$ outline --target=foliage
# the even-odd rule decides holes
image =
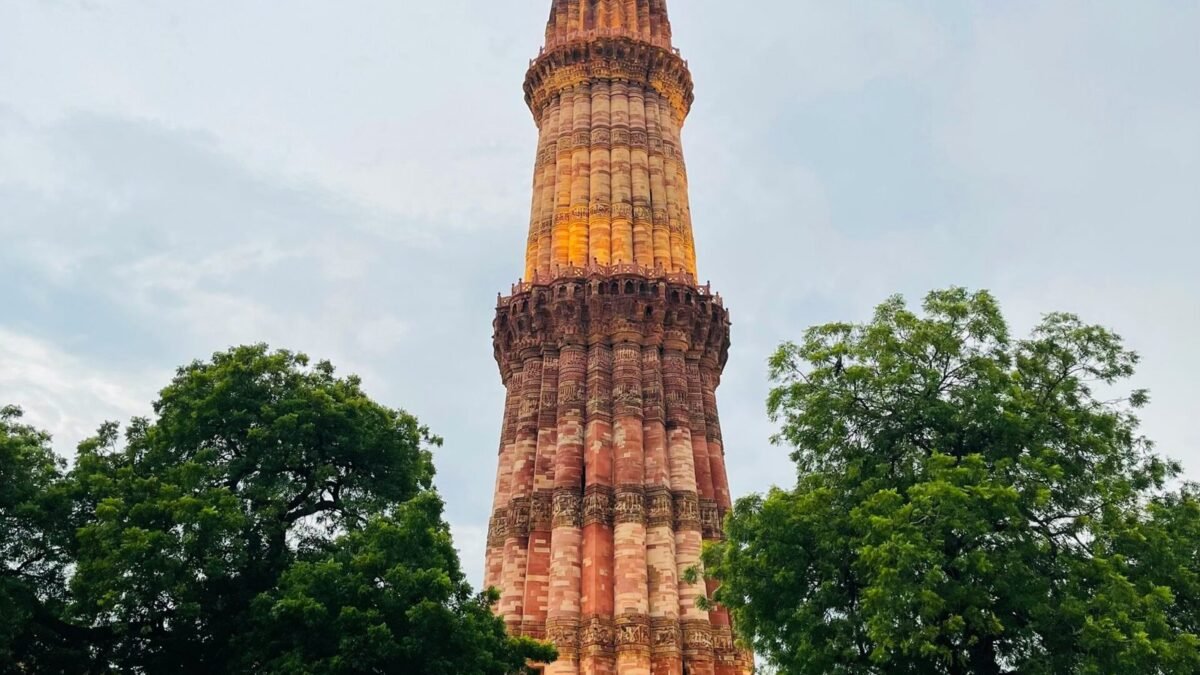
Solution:
[[[65,566],[69,559],[69,529],[65,525],[69,518],[69,503],[61,486],[64,464],[51,450],[48,435],[21,423],[22,411],[14,407],[0,408],[0,672],[41,671],[61,670],[78,657],[70,648],[71,629],[59,619],[65,600]]]
[[[899,297],[881,304],[868,325],[832,324],[811,328],[801,344],[784,344],[771,360],[770,413],[782,425],[775,442],[790,445],[800,474],[795,488],[739,500],[727,523],[728,540],[705,551],[706,570],[722,583],[715,598],[733,610],[740,630],[782,673],[822,673],[1192,673],[1200,669],[1200,642],[1197,638],[1200,509],[1193,491],[1163,492],[1180,467],[1158,457],[1138,434],[1135,409],[1147,403],[1145,391],[1108,401],[1103,396],[1132,375],[1138,358],[1112,332],[1068,314],[1048,314],[1028,339],[1014,340],[992,296],[950,288],[927,295],[922,315],[910,311]]]
[[[244,639],[246,671],[260,673],[329,675],[345,673],[475,673],[481,675],[503,675],[523,669],[527,660],[554,661],[554,649],[527,639],[510,640],[489,607],[499,598],[486,594],[474,596],[460,571],[447,526],[441,519],[442,504],[435,494],[427,493],[400,506],[392,516],[374,520],[364,529],[345,536],[326,555],[295,565],[284,574],[277,589],[256,599],[252,627]]]
[[[160,673],[260,672],[248,653],[284,660],[295,645],[315,649],[329,638],[326,625],[299,623],[281,607],[302,596],[335,603],[338,649],[375,648],[353,656],[322,651],[312,672],[396,672],[370,660],[392,648],[376,641],[380,630],[391,631],[396,644],[433,639],[413,617],[440,617],[443,629],[475,632],[443,634],[411,657],[439,659],[439,645],[454,644],[459,658],[508,663],[537,646],[503,637],[503,623],[486,612],[486,600],[471,599],[432,488],[433,466],[429,446],[440,443],[409,414],[381,406],[366,396],[357,377],[338,378],[328,362],[310,364],[306,356],[259,346],[239,347],[181,368],[154,404],[155,419],[134,419],[124,432],[110,422],[80,446],[73,471],[25,481],[33,494],[60,495],[67,511],[64,550],[70,570],[59,600],[52,608],[60,623],[78,631],[72,642],[86,644],[86,658],[76,662],[76,670]],[[364,583],[372,587],[339,599],[318,593],[330,583],[346,590]],[[400,542],[437,544],[429,551],[404,551],[405,557],[389,557]],[[44,435],[34,435],[34,446],[49,454]],[[38,598],[43,610],[57,597]],[[404,672],[423,672],[416,660]],[[9,569],[17,559],[4,550]]]

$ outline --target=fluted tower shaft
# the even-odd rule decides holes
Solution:
[[[693,99],[691,77],[686,64],[671,44],[665,5],[661,0],[618,1],[563,0],[554,4],[543,50],[528,71],[524,89],[539,132],[524,280],[550,280],[571,267],[635,264],[665,272],[696,273],[696,259],[680,133]]]
[[[735,646],[728,611],[704,602],[713,589],[704,582],[700,553],[704,541],[722,537],[721,522],[731,503],[715,393],[728,355],[730,320],[719,296],[696,283],[696,258],[680,132],[693,100],[691,72],[673,45],[665,0],[553,0],[544,47],[527,72],[524,94],[539,130],[524,278],[498,302],[494,324],[495,354],[507,392],[492,519],[489,530],[485,583],[502,591],[497,609],[512,633],[552,640],[561,658],[545,668],[549,675],[743,675],[754,670],[749,653]]]

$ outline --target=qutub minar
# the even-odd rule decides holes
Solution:
[[[485,583],[502,591],[497,609],[512,633],[553,641],[561,659],[545,668],[547,674],[743,675],[753,670],[750,654],[735,646],[728,611],[700,602],[715,586],[685,572],[700,567],[701,542],[721,538],[721,521],[731,502],[715,395],[729,347],[729,317],[718,296],[699,284],[680,131],[694,98],[690,69],[673,46],[665,0],[553,0],[544,47],[526,74],[525,96],[540,131],[524,277],[508,297],[499,298],[494,325],[495,354],[507,392],[493,514],[489,530]]]

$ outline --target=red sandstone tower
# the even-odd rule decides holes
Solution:
[[[503,592],[498,608],[512,633],[553,640],[562,656],[546,673],[596,675],[740,675],[753,671],[749,654],[735,647],[728,613],[723,608],[704,609],[699,601],[711,590],[702,579],[688,583],[686,569],[699,568],[702,541],[720,538],[722,517],[731,505],[715,395],[729,346],[729,317],[718,296],[696,283],[696,262],[680,130],[694,98],[688,65],[673,47],[665,0],[553,0],[544,47],[526,74],[525,96],[540,131],[524,279],[498,302],[494,331],[495,353],[507,395],[484,583]]]

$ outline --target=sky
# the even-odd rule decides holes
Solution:
[[[103,421],[144,415],[177,366],[236,344],[263,342],[333,361],[342,373],[358,373],[376,401],[412,412],[446,440],[434,461],[466,572],[480,581],[504,395],[490,344],[495,297],[522,273],[536,135],[520,86],[541,41],[550,0],[0,0],[0,404],[19,404],[65,456]],[[1152,390],[1143,430],[1199,480],[1200,328],[1200,3],[1195,0],[671,0],[675,38],[694,74],[697,100],[684,131],[701,280],[711,280],[733,314],[733,345],[719,396],[732,490],[740,496],[795,481],[787,450],[768,443],[766,359],[778,344],[828,320],[863,321],[886,296],[900,292],[915,303],[929,290],[954,285],[990,289],[1020,335],[1048,311],[1066,310],[1116,330],[1144,357],[1133,386]]]

